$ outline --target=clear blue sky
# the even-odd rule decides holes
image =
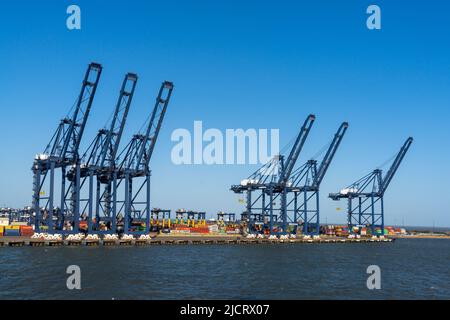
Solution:
[[[304,161],[328,142],[341,121],[349,120],[350,128],[322,186],[322,221],[345,223],[345,213],[336,211],[336,203],[326,198],[329,192],[334,192],[358,179],[392,156],[410,134],[416,139],[385,196],[386,223],[394,224],[450,226],[450,171],[448,167],[450,160],[450,45],[449,4],[444,1],[375,1],[382,9],[382,31],[371,31],[366,28],[366,7],[373,2],[361,1],[102,1],[37,1],[29,5],[20,1],[3,3],[0,18],[1,158],[0,205],[23,206],[31,203],[32,177],[30,169],[34,155],[44,149],[60,118],[65,115],[77,95],[81,79],[88,63],[94,61],[101,63],[104,69],[82,147],[86,146],[111,113],[123,75],[128,71],[137,72],[140,77],[123,142],[140,126],[154,100],[154,96],[162,79],[175,82],[175,90],[152,161],[153,175],[153,206],[175,209],[183,207],[215,214],[219,210],[241,212],[243,208],[229,188],[254,171],[256,166],[243,165],[211,166],[174,166],[170,160],[171,143],[170,135],[175,128],[192,128],[193,120],[202,120],[208,128],[280,128],[281,147],[291,139],[308,113],[316,113],[317,119],[300,161]],[[65,25],[67,5],[78,4],[82,11],[82,30],[70,32]]]

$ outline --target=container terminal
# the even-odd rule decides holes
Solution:
[[[219,212],[215,219],[206,220],[206,212],[178,209],[173,216],[171,210],[155,208],[151,199],[151,173],[150,164],[174,87],[171,81],[163,81],[157,93],[153,108],[139,131],[135,132],[129,141],[122,143],[122,137],[138,79],[138,74],[125,73],[109,125],[98,131],[85,150],[79,150],[84,137],[84,130],[91,111],[103,68],[100,63],[90,63],[84,75],[80,92],[68,117],[61,119],[44,151],[36,155],[33,162],[32,205],[21,209],[4,208],[0,210],[0,245],[85,245],[220,243],[291,243],[392,242],[394,236],[407,234],[405,229],[384,226],[384,195],[413,141],[412,137],[407,138],[385,174],[378,168],[336,193],[330,193],[329,198],[336,201],[347,200],[347,225],[321,225],[319,193],[320,186],[349,127],[347,121],[340,124],[321,160],[312,159],[302,164],[297,163],[317,116],[309,114],[301,126],[293,145],[287,154],[279,154],[247,178],[229,188],[232,193],[246,195],[246,210],[240,214]]]

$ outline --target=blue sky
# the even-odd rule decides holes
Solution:
[[[345,213],[336,211],[336,203],[326,198],[329,192],[334,192],[358,179],[392,156],[410,134],[415,141],[385,196],[386,223],[395,224],[450,226],[449,168],[450,152],[448,145],[450,138],[450,28],[448,24],[449,4],[444,1],[375,1],[382,11],[382,30],[371,31],[366,28],[366,8],[373,2],[361,1],[148,1],[41,1],[30,4],[11,2],[3,4],[0,17],[1,158],[0,205],[23,206],[31,203],[32,177],[30,169],[34,155],[44,149],[60,118],[66,114],[78,93],[81,79],[88,63],[94,61],[101,63],[104,69],[82,145],[83,150],[110,115],[124,74],[129,71],[136,72],[140,77],[122,142],[140,127],[151,106],[161,81],[170,79],[176,86],[153,157],[152,207],[203,209],[213,216],[219,210],[241,212],[243,208],[229,188],[258,168],[250,165],[176,166],[170,160],[172,130],[179,128],[192,129],[194,120],[202,120],[205,128],[280,128],[280,146],[285,145],[296,133],[307,114],[315,113],[317,120],[298,163],[305,161],[330,140],[341,121],[349,121],[350,128],[322,185],[322,222],[345,222]],[[66,27],[66,7],[74,3],[81,7],[82,30],[69,31]]]

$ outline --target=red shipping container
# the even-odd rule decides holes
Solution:
[[[20,235],[23,236],[32,236],[34,233],[34,231],[32,227],[30,226],[20,226]]]

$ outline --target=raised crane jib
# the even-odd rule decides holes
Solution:
[[[407,139],[401,148],[390,168],[383,179],[381,184],[380,193],[384,194],[391,181],[402,161],[413,141],[413,137],[408,137]]]
[[[115,109],[113,118],[111,122],[109,130],[107,130],[104,144],[96,162],[97,166],[103,168],[114,169],[116,162],[116,157],[125,124],[135,89],[138,78],[136,74],[132,73],[127,73],[123,81],[117,103]]]
[[[320,165],[312,185],[315,187],[319,187],[328,169],[330,164],[333,159],[336,152],[343,138],[348,127],[348,122],[343,122],[335,134],[333,139]]]
[[[121,172],[127,171],[132,172],[132,175],[139,176],[146,174],[151,156],[156,142],[173,89],[173,83],[166,81],[161,85],[156,101],[155,105],[149,118],[145,133],[138,133],[133,136],[131,140],[118,157],[122,158],[119,168]]]
[[[140,148],[137,154],[137,158],[135,170],[139,171],[145,169],[148,165],[151,158],[162,123],[173,89],[173,83],[168,81],[164,81],[161,86],[157,97],[155,105],[150,118],[146,132],[143,137],[143,141],[140,145]]]
[[[58,129],[44,152],[44,155],[54,160],[59,164],[65,163],[73,163],[77,161],[79,157],[78,151],[85,127],[90,111],[102,70],[102,66],[97,63],[90,63],[85,74],[80,93],[74,106],[72,116],[62,119],[58,128]]]
[[[297,160],[306,140],[312,126],[315,120],[315,115],[310,114],[306,119],[303,124],[288,157],[284,165],[284,168],[281,175],[280,174],[279,183],[286,183],[288,180]]]

